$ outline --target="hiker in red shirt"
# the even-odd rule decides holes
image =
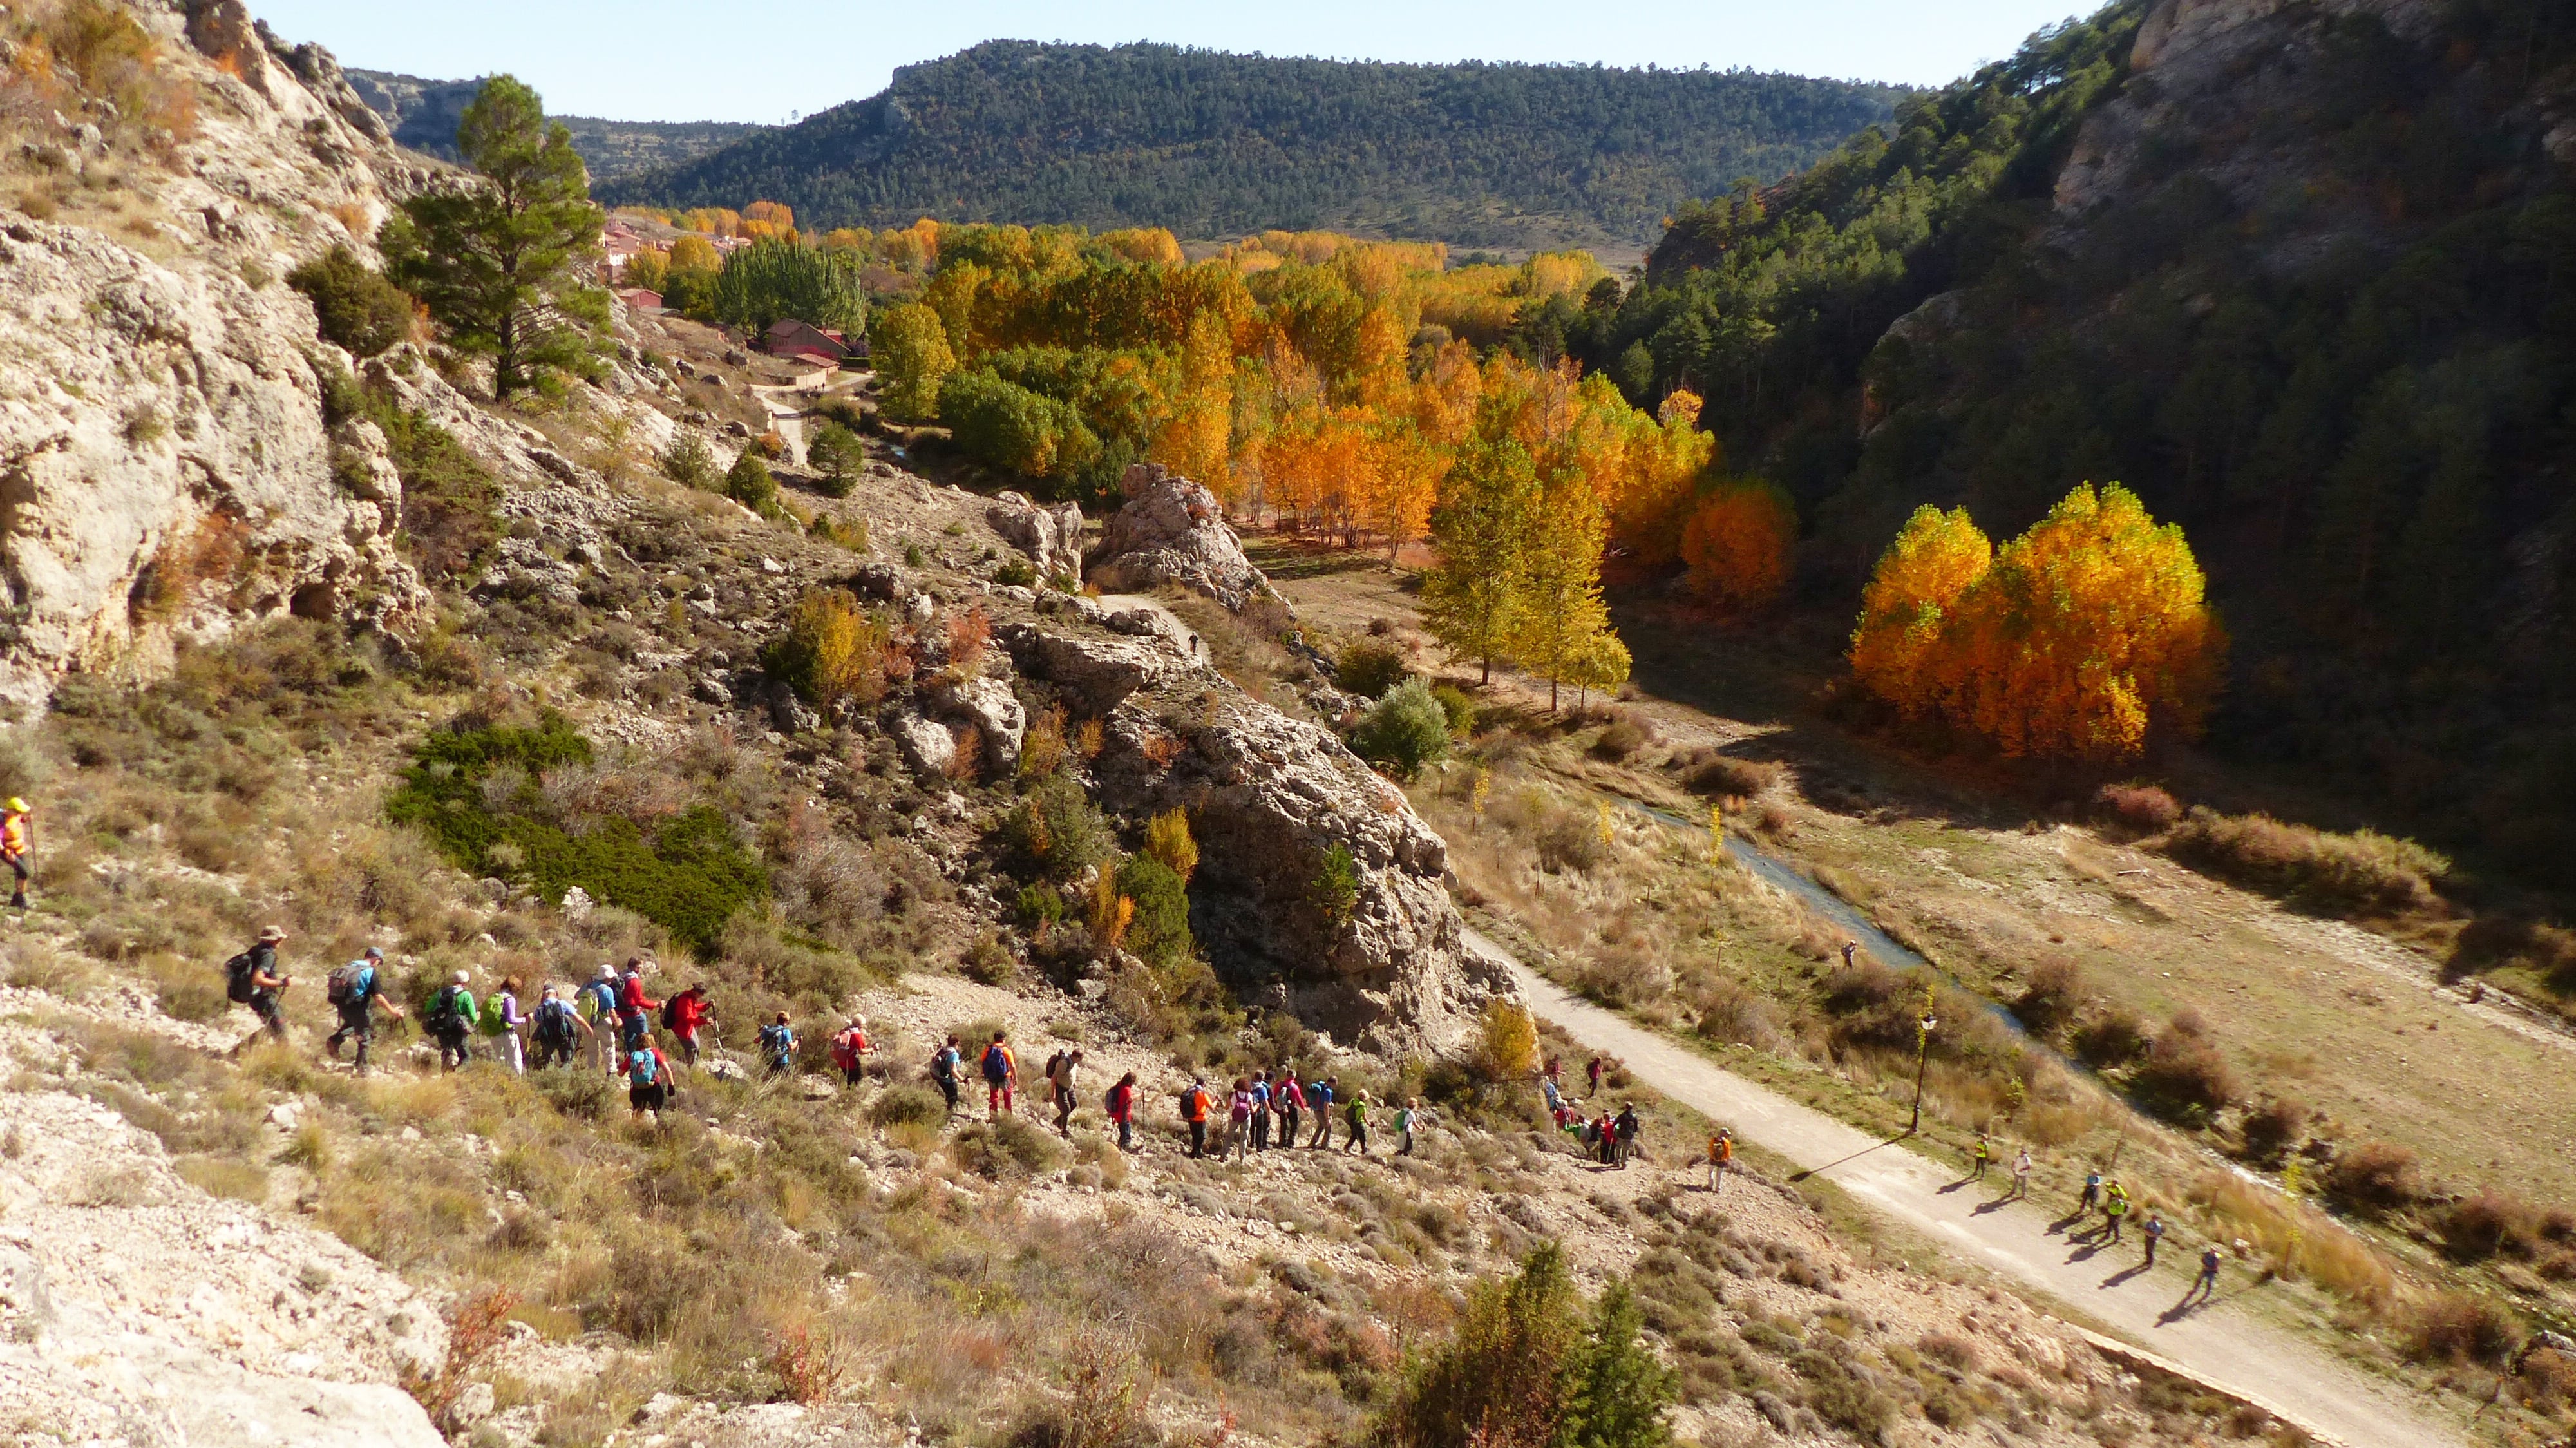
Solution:
[[[1107,1114],[1117,1124],[1119,1150],[1131,1151],[1131,1129],[1137,1085],[1137,1075],[1131,1071],[1123,1075],[1107,1095],[1106,1106]]]
[[[844,1072],[845,1086],[856,1087],[863,1082],[864,1055],[873,1049],[866,1034],[866,1022],[863,1016],[852,1017],[850,1024],[832,1038],[831,1046],[833,1062]]]
[[[712,1021],[712,1011],[706,984],[699,981],[670,999],[664,1009],[671,1029],[682,1050],[684,1063],[695,1066],[699,1059],[699,1037],[701,1030]]]

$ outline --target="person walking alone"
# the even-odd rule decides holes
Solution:
[[[1398,1156],[1409,1157],[1413,1155],[1415,1143],[1415,1129],[1420,1113],[1418,1098],[1408,1097],[1397,1115],[1396,1124],[1399,1140]]]
[[[249,1006],[265,1031],[274,1041],[283,1042],[287,1034],[282,1013],[281,993],[292,985],[292,977],[283,974],[278,959],[278,947],[288,937],[283,929],[274,925],[264,928],[250,947],[227,962],[228,999]]]
[[[776,1014],[774,1022],[762,1027],[757,1038],[769,1075],[783,1078],[793,1073],[795,1055],[799,1044],[788,1013],[781,1011]]]
[[[1980,1131],[1972,1149],[1972,1170],[1970,1176],[1970,1180],[1982,1180],[1992,1156],[1992,1150],[1989,1138],[1986,1132]]]
[[[2198,1273],[2178,1305],[2178,1309],[2191,1306],[2196,1295],[2203,1302],[2213,1301],[2222,1260],[2219,1250],[2214,1244],[2205,1248],[2200,1258]]]
[[[2015,1183],[2012,1194],[2015,1199],[2026,1199],[2034,1163],[2028,1150],[2025,1146],[2018,1152],[2013,1169]]]
[[[1707,1190],[1712,1194],[1720,1194],[1725,1173],[1731,1165],[1734,1149],[1730,1128],[1721,1128],[1708,1139]]]
[[[1588,1096],[1598,1096],[1604,1067],[1602,1059],[1596,1055],[1590,1059],[1587,1065]]]
[[[29,857],[31,845],[29,829],[31,806],[23,797],[12,797],[7,800],[5,814],[0,814],[0,862],[5,862],[13,875],[13,892],[8,907],[23,911],[30,908],[26,890],[31,877]]]
[[[388,1014],[399,1021],[405,1014],[384,994],[382,968],[384,959],[382,949],[370,945],[361,958],[334,972],[329,988],[332,1003],[339,1017],[339,1027],[326,1041],[326,1051],[336,1061],[344,1040],[356,1039],[355,1072],[362,1076],[369,1073],[368,1054],[374,1030],[374,1008],[380,1003]]]
[[[1105,1110],[1117,1127],[1119,1151],[1126,1152],[1132,1151],[1132,1122],[1138,1077],[1130,1070],[1112,1087],[1106,1099]]]

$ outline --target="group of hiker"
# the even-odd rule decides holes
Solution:
[[[1585,1154],[1607,1168],[1623,1170],[1637,1151],[1636,1140],[1642,1124],[1632,1102],[1623,1102],[1615,1116],[1604,1103],[1597,1113],[1578,1107],[1562,1093],[1559,1083],[1561,1065],[1553,1056],[1543,1064],[1540,1075],[1542,1098],[1553,1123],[1559,1131],[1579,1136]],[[1587,1077],[1592,1095],[1598,1097],[1606,1064],[1598,1055],[1587,1064]]]
[[[1253,1153],[1298,1147],[1304,1118],[1311,1114],[1315,1124],[1302,1143],[1309,1150],[1331,1149],[1335,1106],[1339,1105],[1344,1131],[1341,1153],[1369,1156],[1370,1092],[1357,1086],[1345,1091],[1335,1074],[1301,1082],[1293,1066],[1275,1075],[1267,1069],[1233,1080],[1230,1093],[1221,1097],[1196,1075],[1180,1095],[1180,1113],[1189,1133],[1191,1157],[1208,1156],[1210,1125],[1218,1127],[1215,1156],[1247,1161]],[[1411,1156],[1415,1150],[1415,1132],[1424,1115],[1418,1099],[1408,1097],[1395,1111],[1396,1156]]]

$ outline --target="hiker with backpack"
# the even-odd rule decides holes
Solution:
[[[929,1066],[931,1077],[945,1098],[948,1114],[952,1116],[957,1112],[960,1102],[960,1087],[959,1074],[962,1068],[962,1058],[959,1036],[950,1033],[944,1045],[935,1052]]]
[[[1063,1138],[1070,1140],[1069,1124],[1077,1102],[1077,1074],[1084,1057],[1083,1051],[1078,1047],[1058,1055],[1050,1064],[1048,1078],[1057,1114],[1056,1129]]]
[[[980,1070],[988,1088],[988,1120],[997,1121],[1001,1113],[1015,1109],[1017,1081],[1015,1057],[1006,1042],[1006,1031],[996,1028],[981,1057]]]
[[[623,1048],[628,1051],[648,1042],[652,1020],[661,1003],[651,1000],[645,991],[642,976],[646,962],[639,956],[629,958],[620,986],[619,1001]]]
[[[1368,1095],[1365,1089],[1354,1088],[1345,1111],[1346,1134],[1341,1153],[1347,1155],[1354,1149],[1364,1158],[1370,1155],[1367,1141]]]
[[[831,1039],[832,1060],[842,1073],[845,1087],[858,1088],[864,1081],[864,1056],[873,1049],[866,1034],[865,1016],[854,1016],[849,1024]]]
[[[2102,1234],[2107,1241],[2114,1243],[2122,1241],[2122,1228],[2131,1204],[2125,1188],[2115,1181],[2108,1188],[2104,1202],[2105,1226]]]
[[[1295,1067],[1284,1069],[1273,1093],[1280,1120],[1277,1142],[1281,1148],[1293,1148],[1297,1145],[1304,1097],[1304,1088],[1297,1078]]]
[[[798,1042],[787,1012],[777,1012],[774,1022],[763,1026],[758,1035],[758,1045],[769,1072],[773,1077],[792,1074]]]
[[[499,989],[489,1001],[481,1023],[484,1034],[497,1037],[502,1043],[502,1055],[514,1075],[525,1075],[524,1047],[521,1032],[528,1018],[519,1010],[517,994],[521,987],[517,977],[505,977]]]
[[[536,1048],[536,1067],[541,1071],[554,1064],[571,1067],[577,1044],[586,1035],[596,1042],[596,1033],[554,984],[542,988],[541,998],[534,1014],[533,1037]]]
[[[621,1074],[622,1062],[617,1044],[619,1007],[619,987],[616,969],[612,964],[602,963],[592,979],[577,991],[577,1007],[589,1032],[587,1044],[591,1063],[611,1077]]]
[[[1635,1140],[1640,1128],[1640,1122],[1632,1103],[1623,1103],[1621,1111],[1612,1123],[1615,1136],[1615,1164],[1623,1171],[1635,1148]]]
[[[1331,1108],[1335,1099],[1336,1077],[1329,1076],[1322,1081],[1313,1083],[1308,1087],[1308,1104],[1315,1114],[1317,1122],[1316,1129],[1307,1145],[1309,1149],[1323,1149],[1329,1146],[1329,1135],[1331,1123]]]
[[[379,1002],[397,1021],[405,1015],[385,994],[381,974],[384,958],[381,948],[369,946],[361,958],[336,969],[326,981],[326,996],[338,1015],[339,1027],[327,1040],[326,1049],[336,1061],[343,1041],[356,1038],[355,1071],[360,1075],[369,1074],[368,1055],[374,1028],[373,1010]]]
[[[661,1022],[679,1044],[683,1063],[693,1067],[699,1062],[699,1034],[713,1022],[707,984],[701,980],[668,998],[661,1007]]]
[[[250,1007],[272,1039],[283,1043],[286,1034],[279,994],[292,985],[292,978],[281,974],[276,949],[287,937],[283,929],[273,925],[262,929],[255,943],[226,962],[227,998]]]
[[[1415,1143],[1415,1129],[1421,1115],[1418,1098],[1408,1097],[1396,1116],[1396,1129],[1399,1139],[1398,1156],[1409,1157],[1413,1154]]]
[[[469,973],[458,969],[450,982],[435,995],[424,1013],[423,1026],[439,1043],[441,1068],[447,1072],[459,1069],[470,1060],[468,1038],[479,1022],[480,1010],[469,988]]]
[[[633,1120],[639,1122],[650,1111],[658,1126],[662,1112],[671,1102],[673,1087],[670,1065],[658,1046],[651,1041],[648,1033],[639,1045],[625,1049],[620,1067],[629,1082],[628,1093]]]
[[[1221,1147],[1220,1158],[1230,1155],[1240,1161],[1248,1158],[1252,1109],[1252,1097],[1248,1078],[1236,1077],[1228,1108],[1227,1134]]]
[[[5,862],[13,874],[13,892],[8,907],[24,911],[30,907],[25,891],[31,875],[27,857],[30,849],[29,824],[32,806],[22,797],[12,797],[6,801],[6,813],[0,815],[0,862]]]
[[[1138,1079],[1132,1070],[1123,1075],[1107,1094],[1104,1105],[1107,1115],[1117,1125],[1119,1150],[1127,1152],[1132,1150],[1132,1120]]]
[[[2206,1247],[2200,1258],[2198,1274],[2174,1310],[2179,1312],[2193,1305],[2196,1296],[2204,1303],[2213,1301],[2223,1259],[2218,1247],[2213,1244]]]
[[[1195,1159],[1205,1157],[1207,1117],[1210,1103],[1202,1078],[1194,1077],[1180,1097],[1181,1113],[1187,1125],[1191,1143],[1190,1156]]]
[[[1722,1127],[1708,1139],[1707,1162],[1707,1189],[1712,1195],[1721,1192],[1723,1179],[1733,1160],[1734,1148],[1731,1129]]]
[[[1251,1084],[1252,1107],[1251,1126],[1251,1147],[1256,1152],[1267,1151],[1270,1146],[1272,1115],[1272,1088],[1269,1071],[1265,1069],[1256,1072]]]

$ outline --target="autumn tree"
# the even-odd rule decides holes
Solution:
[[[1733,613],[1761,608],[1775,598],[1787,581],[1796,531],[1794,512],[1785,494],[1772,485],[1756,481],[1729,482],[1698,505],[1682,532],[1679,554],[1689,566],[1691,586],[1703,598]]]
[[[1502,440],[1471,444],[1452,471],[1449,491],[1432,513],[1430,526],[1441,559],[1422,579],[1422,613],[1426,627],[1453,656],[1478,659],[1482,680],[1489,683],[1496,658],[1508,659],[1521,601],[1520,564],[1541,496],[1534,460],[1519,443]]]
[[[602,209],[589,200],[586,171],[564,125],[546,120],[538,93],[513,77],[501,74],[486,81],[464,113],[457,134],[458,150],[474,174],[412,195],[377,238],[390,278],[421,300],[455,351],[492,358],[495,397],[554,385],[561,374],[597,375],[609,320],[609,295],[591,281],[601,254]]]
[[[1509,650],[1527,669],[1550,681],[1550,712],[1558,707],[1560,686],[1574,681],[1596,640],[1613,633],[1599,578],[1607,519],[1593,490],[1579,476],[1565,475],[1543,490],[1515,560]]]
[[[1963,507],[1946,512],[1927,504],[1917,509],[1882,556],[1864,593],[1861,617],[1852,637],[1849,658],[1857,681],[1909,717],[1922,717],[1939,699],[1931,660],[1958,600],[1985,575],[1992,562],[1993,546]]]
[[[871,361],[883,381],[882,402],[888,417],[899,422],[925,422],[937,417],[941,386],[959,366],[938,313],[919,302],[877,310],[870,329]]]
[[[661,290],[665,306],[686,315],[703,316],[710,314],[716,281],[722,266],[722,256],[704,236],[683,235],[675,239],[664,266]]]

